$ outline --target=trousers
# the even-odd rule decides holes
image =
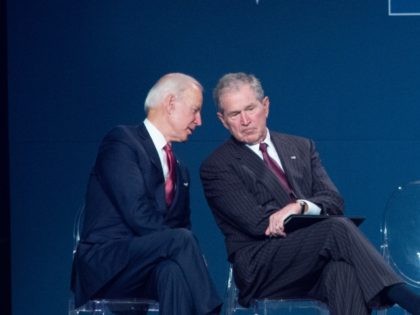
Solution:
[[[197,315],[218,314],[221,307],[221,301],[210,278],[205,261],[194,236],[191,231],[182,228],[165,230],[140,237],[134,238],[130,245],[129,252],[130,257],[128,265],[113,279],[108,283],[96,294],[94,298],[149,298],[159,300],[160,315]]]
[[[385,261],[379,253],[356,226],[349,219],[332,217],[328,219],[291,233],[284,238],[269,239],[259,252],[260,261],[253,271],[258,273],[258,277],[250,284],[239,288],[243,298],[272,298],[309,297],[319,299],[328,305],[331,313],[336,315],[369,314],[372,307],[387,305],[381,294],[385,288],[402,281]],[[234,263],[239,267],[236,276],[240,278],[244,272],[240,270],[245,268],[240,263],[241,256],[236,254]],[[246,283],[240,279],[239,283]]]

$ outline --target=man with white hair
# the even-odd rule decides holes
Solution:
[[[86,195],[84,221],[79,244],[74,258],[72,280],[76,306],[81,305],[91,298],[153,298],[159,301],[161,314],[187,315],[216,314],[220,313],[221,303],[209,275],[196,239],[191,231],[189,195],[189,175],[187,169],[175,159],[170,143],[186,141],[196,127],[201,125],[202,87],[193,77],[179,73],[172,73],[163,76],[150,90],[145,101],[146,119],[139,126],[117,126],[106,135],[101,143],[95,164],[91,173]]]

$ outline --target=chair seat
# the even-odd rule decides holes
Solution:
[[[99,299],[95,300],[90,300],[85,304],[75,309],[70,300],[69,315],[86,315],[90,314],[99,315],[110,315],[116,313],[123,312],[128,315],[132,312],[137,315],[140,312],[144,312],[146,315],[146,311],[151,312],[159,312],[159,306],[158,302],[154,300],[144,299]]]
[[[270,314],[296,314],[300,315],[311,314],[321,314],[326,315],[330,313],[326,305],[320,301],[316,300],[308,299],[258,299],[253,302],[253,309],[255,314],[267,315]]]
[[[294,314],[299,315],[312,314],[318,314],[325,315],[329,314],[328,307],[320,301],[312,299],[304,298],[300,299],[296,298],[286,299],[258,299],[252,300],[249,308],[241,306],[238,302],[238,290],[234,281],[233,276],[232,266],[229,265],[228,279],[227,284],[225,306],[225,315],[242,314],[250,314],[251,311],[253,315],[267,315],[271,314],[275,315],[284,314]]]
[[[330,313],[326,305],[320,301],[316,300],[308,299],[258,299],[252,301],[250,307],[246,308],[237,304],[233,307],[227,308],[225,313],[226,315],[241,314],[248,313],[246,314],[261,315],[267,315],[271,314],[276,315],[283,314],[310,315],[319,314],[326,315]]]

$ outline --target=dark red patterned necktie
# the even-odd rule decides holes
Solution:
[[[168,170],[168,176],[165,182],[165,197],[167,205],[171,204],[173,200],[175,188],[175,173],[176,163],[174,155],[170,144],[168,143],[163,148],[166,154]]]
[[[259,148],[262,153],[264,162],[269,169],[275,174],[283,188],[284,188],[290,197],[292,199],[296,199],[295,195],[290,185],[284,172],[275,160],[270,157],[267,151],[268,144],[261,142]]]

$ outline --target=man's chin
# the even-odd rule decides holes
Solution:
[[[171,140],[171,142],[176,142],[180,143],[187,142],[188,138],[189,137],[178,137],[175,139]]]
[[[241,142],[245,143],[249,145],[253,145],[259,143],[259,139],[255,137],[249,136],[244,136],[239,139],[237,139]]]
[[[180,138],[180,142],[187,142],[189,138],[190,135],[185,135],[181,140]]]

